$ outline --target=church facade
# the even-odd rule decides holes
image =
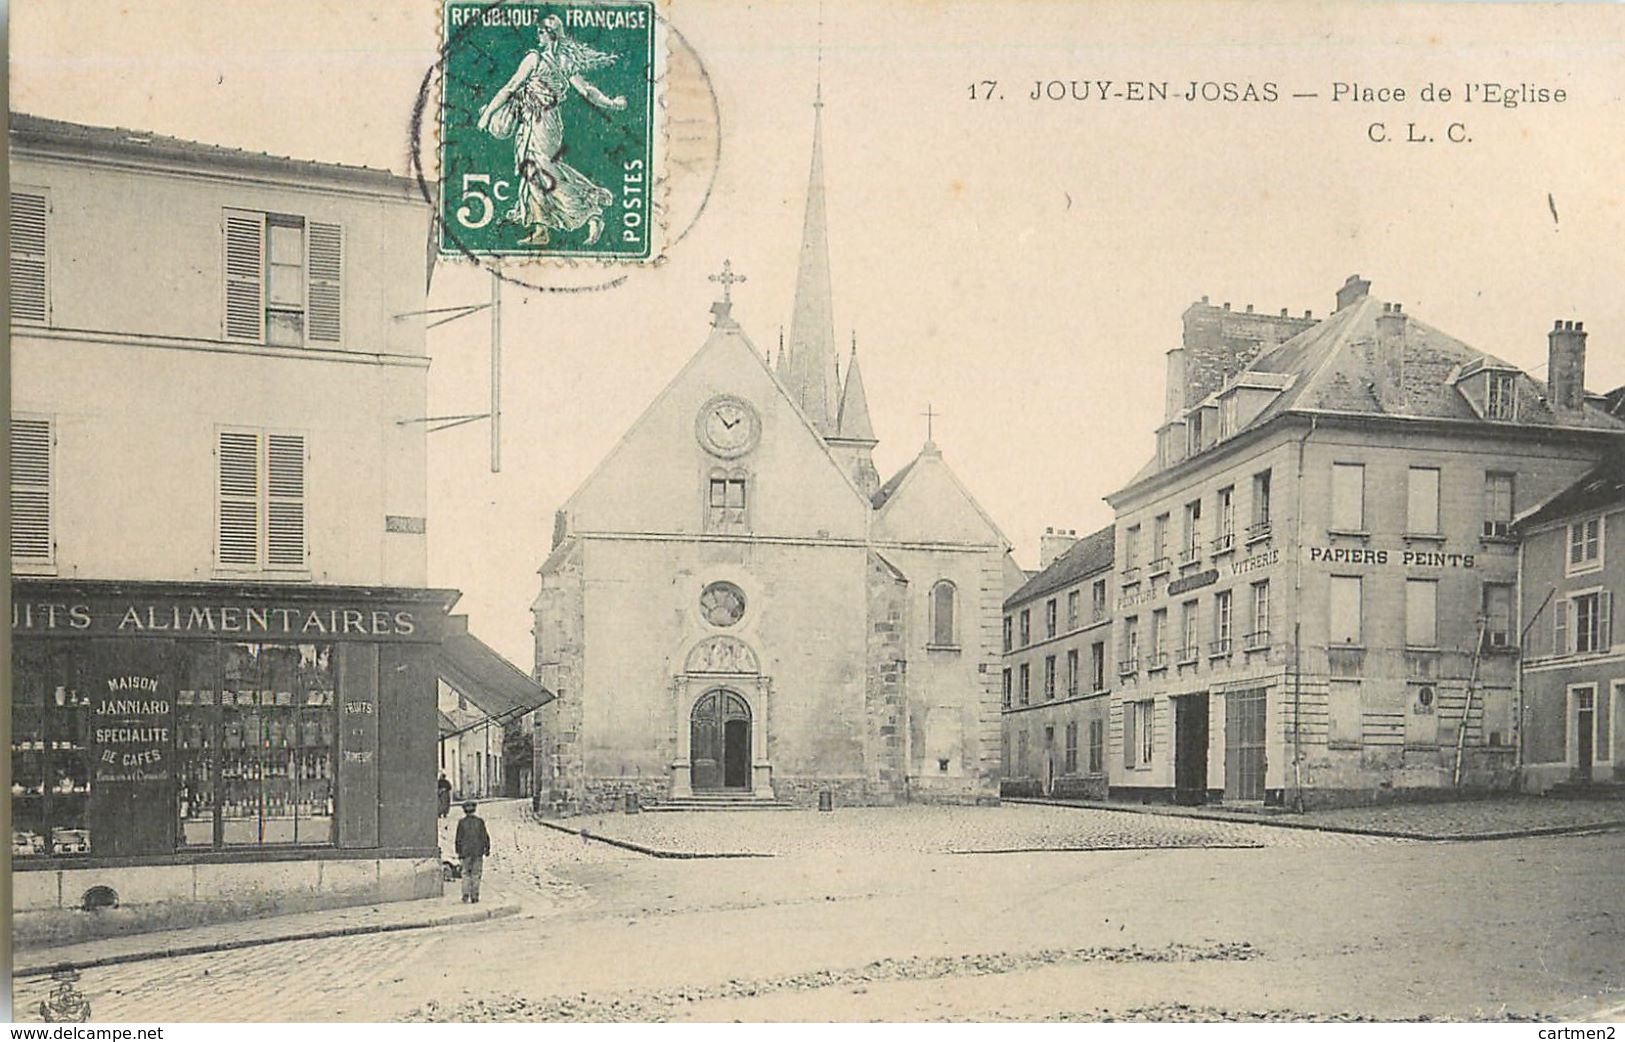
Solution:
[[[1009,557],[1009,543],[928,440],[914,460],[883,484],[872,457],[876,443],[855,346],[840,380],[833,329],[819,124],[817,120],[791,335],[770,362],[731,315],[732,275],[725,266],[705,343],[557,513],[552,550],[540,569],[541,590],[534,604],[537,678],[558,697],[541,711],[536,763],[540,804],[558,814],[609,809],[634,792],[647,803],[720,794],[810,804],[827,791],[840,804],[887,804],[908,800],[995,801],[1000,767],[999,636],[1002,600],[1024,578]]]

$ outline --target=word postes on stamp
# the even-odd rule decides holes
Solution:
[[[657,258],[660,245],[653,194],[658,175],[658,28],[654,1],[528,3],[451,0],[445,4],[441,113],[439,251],[446,256],[488,256],[645,261]]]

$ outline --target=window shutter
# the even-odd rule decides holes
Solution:
[[[47,216],[49,209],[45,194],[14,191],[10,196],[10,272],[11,314],[13,321],[44,324],[49,320],[49,304],[47,270]]]
[[[226,209],[224,219],[225,308],[224,325],[226,339],[264,341],[264,214]]]
[[[256,433],[223,430],[219,436],[219,483],[218,554],[221,565],[252,566],[259,565],[259,439]]]
[[[51,433],[49,420],[13,418],[10,425],[11,511],[11,555],[14,560],[49,561],[54,557],[51,529]]]
[[[312,221],[308,227],[308,336],[311,341],[338,343],[342,337],[342,229],[339,225]]]
[[[1553,655],[1564,655],[1570,653],[1568,616],[1569,608],[1569,602],[1565,599],[1556,599],[1554,603],[1554,634]]]
[[[1134,704],[1125,701],[1122,705],[1123,723],[1123,742],[1124,762],[1125,768],[1133,768],[1136,763],[1137,738],[1135,732],[1135,719]]]
[[[272,566],[301,567],[305,565],[305,449],[303,435],[271,434],[267,436],[268,478],[268,497],[267,563]]]
[[[1598,610],[1599,614],[1598,625],[1599,638],[1597,648],[1605,653],[1612,649],[1612,635],[1611,631],[1612,613],[1611,609],[1612,593],[1605,590],[1600,593],[1598,600]]]

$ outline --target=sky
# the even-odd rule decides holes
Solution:
[[[1112,520],[1103,500],[1148,459],[1163,400],[1164,352],[1179,342],[1181,312],[1200,297],[1270,313],[1330,312],[1336,288],[1355,272],[1419,319],[1542,376],[1553,319],[1582,319],[1590,333],[1587,385],[1599,391],[1625,384],[1625,294],[1620,291],[1625,222],[1625,9],[1615,6],[1089,3],[824,0],[821,4],[672,0],[664,11],[699,63],[673,61],[688,113],[717,114],[683,132],[719,144],[716,163],[672,171],[672,243],[662,264],[626,270],[533,268],[511,275],[544,288],[620,283],[592,293],[504,289],[501,470],[491,473],[489,428],[480,422],[430,436],[429,581],[461,590],[474,632],[525,668],[532,658],[529,611],[557,509],[705,339],[715,287],[706,280],[726,259],[749,280],[734,288],[734,314],[758,346],[772,347],[791,310],[821,49],[825,162],[837,342],[857,339],[885,477],[912,459],[924,440],[928,404],[943,455],[1032,566],[1046,525],[1090,531]],[[61,0],[12,6],[11,108],[311,159],[409,171],[411,109],[438,48],[437,3],[149,0],[137,5]],[[488,321],[479,316],[429,331],[431,415],[482,412],[489,407]],[[428,307],[487,300],[488,274],[466,263],[438,268]],[[1099,80],[1119,94],[1166,83],[1166,100],[1098,99]],[[1516,107],[1483,101],[1485,82],[1518,87]],[[1181,100],[1191,82],[1215,84],[1220,100]],[[1036,83],[1052,84],[1065,100],[1030,100]]]

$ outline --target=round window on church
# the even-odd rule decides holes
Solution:
[[[703,617],[713,626],[722,627],[732,626],[742,618],[746,603],[744,593],[734,584],[727,582],[715,582],[708,585],[701,594],[700,605]]]

